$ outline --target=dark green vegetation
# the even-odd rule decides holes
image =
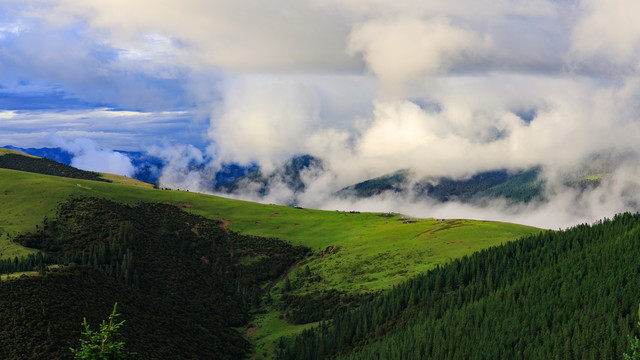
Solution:
[[[281,344],[280,359],[319,359],[336,356],[347,359],[468,359],[472,358],[493,359],[618,359],[630,349],[626,334],[637,335],[637,303],[640,292],[640,216],[626,213],[590,226],[582,225],[560,232],[546,232],[475,253],[416,277],[361,304],[358,309],[335,315],[331,320]]]
[[[401,170],[394,173],[361,182],[338,191],[335,195],[346,197],[365,198],[378,195],[386,192],[390,192],[400,195],[410,195],[412,200],[435,200],[441,202],[455,201],[482,205],[493,199],[504,199],[509,204],[526,203],[547,200],[546,188],[547,184],[539,165],[528,169],[513,171],[502,169],[481,172],[474,174],[467,178],[433,177],[419,178],[409,170]],[[618,167],[632,159],[628,154],[622,154],[605,153],[591,155],[575,166],[564,170],[561,181],[563,186],[571,188],[579,193],[597,188],[608,175],[614,173]]]
[[[456,180],[450,178],[428,179],[420,181],[413,187],[418,196],[428,196],[443,202],[453,200],[468,201],[478,197],[487,196],[506,197],[516,201],[529,201],[535,196],[539,196],[542,189],[542,184],[538,177],[540,170],[538,167],[527,171],[521,171],[513,173],[504,170],[488,171],[473,175],[470,179]]]
[[[0,274],[10,274],[18,272],[22,272],[43,269],[54,262],[53,258],[47,254],[43,254],[42,252],[36,252],[20,258],[17,257],[4,259],[0,259]]]
[[[336,195],[345,197],[352,196],[359,198],[365,198],[381,194],[390,191],[397,193],[403,193],[410,190],[419,199],[431,198],[441,202],[454,201],[460,201],[465,202],[496,198],[504,198],[513,202],[528,202],[536,198],[540,198],[545,182],[539,178],[541,169],[537,167],[524,171],[510,172],[506,170],[487,171],[476,174],[467,179],[456,179],[444,177],[436,178],[425,178],[410,184],[411,173],[405,170],[359,183],[340,190]]]
[[[540,199],[546,182],[540,178],[541,169],[537,167],[532,169],[509,175],[505,182],[492,186],[473,195],[473,200],[478,200],[496,198],[503,198],[513,202],[528,202],[535,199]]]
[[[3,281],[0,286],[0,359],[73,359],[69,347],[77,347],[81,332],[82,317],[86,317],[89,323],[98,323],[110,313],[114,302],[118,301],[121,305],[119,309],[128,325],[122,329],[122,337],[126,342],[126,350],[145,354],[144,359],[238,358],[248,347],[247,341],[227,329],[217,328],[219,321],[214,323],[171,303],[135,290],[96,270],[86,266],[73,266],[47,272],[42,276]]]
[[[100,174],[94,172],[84,171],[49,159],[26,156],[16,153],[4,153],[0,152],[0,168],[10,169],[64,177],[97,181],[109,181],[102,178]]]
[[[249,343],[231,326],[241,326],[249,320],[249,310],[260,305],[259,285],[277,277],[307,252],[305,248],[292,246],[279,240],[240,235],[222,228],[220,222],[184,212],[175,206],[158,203],[141,203],[135,206],[124,205],[101,198],[73,198],[61,205],[55,221],[46,221],[39,231],[18,236],[16,241],[26,246],[40,249],[60,263],[79,265],[63,267],[37,278],[5,281],[0,286],[0,306],[3,310],[0,318],[0,349],[0,359],[38,358],[37,354],[47,353],[47,358],[70,358],[68,348],[79,335],[77,325],[82,317],[117,301],[122,304],[122,312],[133,326],[123,330],[129,350],[142,354],[149,359],[220,358],[240,358],[249,348]]]

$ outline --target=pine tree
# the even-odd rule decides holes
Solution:
[[[87,339],[80,339],[81,345],[79,349],[70,348],[76,359],[91,360],[117,360],[130,358],[135,353],[128,353],[124,351],[125,342],[113,341],[113,338],[117,335],[119,328],[123,325],[125,321],[115,322],[115,320],[120,314],[116,314],[117,302],[114,305],[113,311],[109,317],[109,321],[107,324],[103,319],[99,332],[91,330],[85,317],[82,324],[85,330],[83,334]]]

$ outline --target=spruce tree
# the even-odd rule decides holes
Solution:
[[[128,353],[124,351],[125,342],[115,341],[113,339],[117,334],[120,327],[122,327],[125,321],[115,322],[116,318],[121,314],[116,314],[117,301],[114,305],[113,311],[110,315],[108,324],[103,319],[99,332],[91,330],[85,316],[82,324],[85,330],[83,334],[87,339],[80,339],[81,345],[79,349],[70,348],[76,359],[91,360],[117,360],[130,358],[135,353]]]

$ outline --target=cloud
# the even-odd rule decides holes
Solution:
[[[218,114],[214,114],[209,134],[218,149],[217,156],[220,162],[238,161],[244,163],[258,161],[267,171],[274,168],[274,161],[283,162],[301,148],[313,125],[318,122],[319,100],[312,89],[302,82],[281,80],[276,78],[261,78],[252,77],[237,79],[229,83],[224,94],[225,101]]]
[[[204,132],[206,128],[206,124],[191,121],[192,113],[187,111],[166,111],[152,112],[130,111],[102,108],[86,109],[77,109],[42,110],[0,110],[0,143],[9,145],[38,147],[51,145],[48,133],[55,132],[66,139],[81,138],[89,138],[99,142],[101,146],[121,150],[138,151],[164,140],[176,142],[189,141],[198,146],[204,147]],[[200,137],[194,137],[193,132],[199,133]]]
[[[194,191],[203,192],[208,192],[216,184],[211,175],[206,172],[202,165],[205,161],[204,154],[198,149],[191,145],[177,144],[179,145],[152,146],[147,149],[148,154],[162,159],[163,163],[162,173],[158,181],[158,185],[162,188],[169,188]]]
[[[481,38],[472,32],[453,25],[449,19],[442,17],[425,20],[411,18],[383,19],[378,19],[355,25],[348,39],[347,48],[348,52],[352,54],[361,53],[365,62],[370,70],[380,79],[386,91],[397,94],[402,90],[402,86],[410,80],[418,80],[436,74],[440,74],[465,61],[479,61],[483,52],[488,51],[490,41]]]
[[[141,1],[11,0],[0,4],[0,87],[0,141],[34,143],[46,141],[43,129],[55,131],[72,144],[74,138],[91,138],[105,148],[135,150],[151,147],[169,163],[161,181],[167,186],[203,191],[213,184],[215,170],[224,162],[258,163],[268,172],[296,154],[311,154],[324,160],[326,172],[306,178],[307,192],[293,195],[279,184],[273,184],[269,200],[286,201],[293,196],[304,203],[325,207],[335,203],[325,195],[350,184],[404,168],[412,168],[418,175],[465,177],[474,172],[501,168],[518,169],[541,164],[549,180],[596,152],[640,154],[638,54],[640,47],[640,27],[633,17],[638,6],[632,1],[470,0],[444,1],[432,0],[291,0],[257,1],[197,0]],[[559,186],[552,203],[575,221],[631,206],[624,178],[636,174],[633,169],[614,173],[605,188],[612,195],[583,197]],[[499,202],[486,209],[461,204],[435,205],[382,197],[353,204],[374,209],[403,206],[419,215],[436,211],[513,219]],[[550,214],[564,218],[547,206],[522,208],[516,213],[554,222]]]
[[[89,31],[101,37],[115,48],[134,51],[147,41],[148,34],[158,34],[175,39],[176,43],[184,46],[190,50],[182,53],[179,46],[174,53],[178,61],[196,67],[206,64],[238,71],[307,69],[322,64],[341,67],[352,61],[342,51],[343,38],[348,28],[331,14],[314,5],[313,1],[278,0],[267,3],[256,1],[241,2],[196,0],[163,2],[162,7],[152,0],[128,1],[91,1],[60,0],[53,5],[30,9],[31,17],[45,18],[56,26],[65,26],[74,19],[85,20]]]
[[[606,72],[607,68],[614,73],[622,69],[636,71],[638,70],[638,56],[640,52],[640,27],[634,14],[640,11],[640,6],[637,2],[624,0],[615,0],[604,2],[592,0],[585,0],[580,3],[580,17],[571,31],[572,41],[570,54],[573,61],[582,66],[596,67],[601,71]]]
[[[53,133],[49,135],[53,144],[73,154],[74,156],[71,163],[71,166],[84,170],[110,173],[130,177],[134,176],[135,170],[130,158],[124,154],[100,147],[95,141],[85,138],[79,138],[69,141],[65,140],[57,134]]]

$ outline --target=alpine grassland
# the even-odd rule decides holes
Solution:
[[[636,310],[640,288],[638,277],[640,270],[639,255],[640,214],[623,213],[590,225],[584,224],[562,231],[547,231],[496,247],[485,249],[424,273],[366,301],[352,311],[336,314],[329,320],[282,343],[279,359],[587,359],[620,359],[629,350],[629,339],[638,335]]]
[[[274,356],[281,337],[290,337],[333,315],[354,307],[373,296],[418,275],[475,252],[541,232],[538,228],[499,222],[453,219],[418,219],[395,213],[364,213],[345,211],[325,211],[255,203],[184,191],[156,189],[150,184],[115,175],[101,174],[108,181],[96,181],[0,169],[0,259],[18,258],[37,252],[12,241],[22,234],[37,232],[54,220],[61,204],[72,199],[86,197],[104,199],[128,206],[134,206],[140,203],[159,203],[175,205],[185,212],[219,222],[225,230],[240,234],[280,239],[294,246],[301,245],[311,249],[307,256],[292,266],[278,278],[257,284],[259,300],[251,308],[252,321],[240,329],[254,344],[253,356],[257,358]],[[246,264],[253,262],[252,258],[240,259]]]

